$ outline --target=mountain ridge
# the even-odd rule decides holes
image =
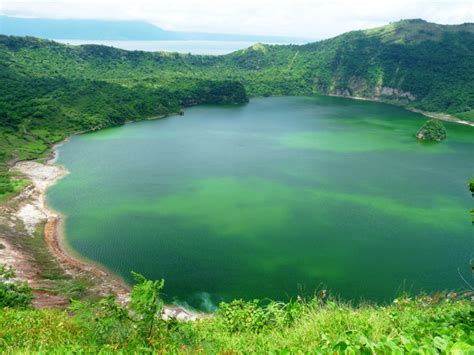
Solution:
[[[262,41],[270,43],[303,43],[310,40],[297,37],[235,34],[230,34],[195,32],[168,31],[146,21],[130,20],[102,20],[68,19],[23,18],[0,15],[0,34],[19,36],[31,36],[49,39],[66,40],[178,40],[236,41]]]

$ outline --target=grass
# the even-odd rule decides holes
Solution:
[[[0,351],[5,353],[26,352],[104,352],[122,351],[131,352],[234,353],[263,352],[296,353],[434,353],[440,352],[457,353],[469,353],[474,351],[474,308],[469,300],[457,298],[454,294],[440,295],[432,297],[424,296],[413,299],[401,298],[386,306],[365,305],[356,307],[341,303],[316,299],[306,303],[296,302],[293,306],[273,304],[273,309],[254,307],[252,302],[235,301],[221,306],[216,316],[193,322],[160,321],[149,338],[145,340],[136,335],[136,327],[133,323],[117,320],[102,323],[99,328],[92,326],[97,320],[97,315],[87,321],[76,313],[73,317],[69,312],[61,310],[24,310],[6,309],[0,313]],[[98,333],[107,335],[99,337]]]
[[[3,202],[8,200],[12,197],[17,195],[19,193],[27,186],[29,182],[27,179],[15,178],[9,178],[8,185],[10,185],[9,191],[6,191],[2,193],[0,193],[0,202]],[[11,173],[7,173],[10,174],[11,176]]]

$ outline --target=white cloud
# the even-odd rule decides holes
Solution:
[[[351,30],[374,27],[405,18],[420,18],[437,23],[452,24],[467,22],[474,22],[474,0],[468,0],[359,0],[335,0],[331,1],[315,0],[226,0],[216,1],[194,0],[78,0],[29,0],[0,0],[0,12],[5,15],[50,18],[84,18],[103,19],[144,20],[169,30],[208,32],[298,36],[320,38],[328,37]]]

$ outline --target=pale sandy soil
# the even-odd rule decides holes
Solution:
[[[28,233],[33,237],[37,225],[47,219],[53,217],[57,217],[57,215],[47,208],[45,202],[45,194],[48,188],[68,173],[66,169],[57,165],[43,164],[32,161],[26,161],[15,164],[12,170],[20,172],[30,179],[34,187],[26,189],[15,199],[25,201],[21,206],[16,214],[17,217],[22,220],[25,228]]]

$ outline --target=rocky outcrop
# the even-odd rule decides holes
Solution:
[[[365,90],[349,88],[334,88],[332,94],[339,96],[348,97],[384,98],[391,99],[400,100],[405,100],[412,101],[416,100],[416,96],[409,92],[406,92],[401,89],[383,86],[375,86],[372,91],[370,90]]]
[[[382,96],[399,99],[408,99],[409,101],[413,101],[417,98],[412,93],[403,91],[403,90],[396,88],[389,87],[383,86],[377,86],[374,88],[374,92],[375,96]]]
[[[369,84],[364,78],[356,77],[352,77],[342,85],[336,82],[332,86],[328,87],[316,81],[316,87],[320,92],[332,95],[347,97],[354,97],[372,99],[384,99],[405,102],[405,103],[415,101],[417,97],[413,93],[394,87],[379,85],[374,86]]]
[[[347,88],[345,89],[334,89],[334,95],[346,97],[351,97],[351,94]]]

